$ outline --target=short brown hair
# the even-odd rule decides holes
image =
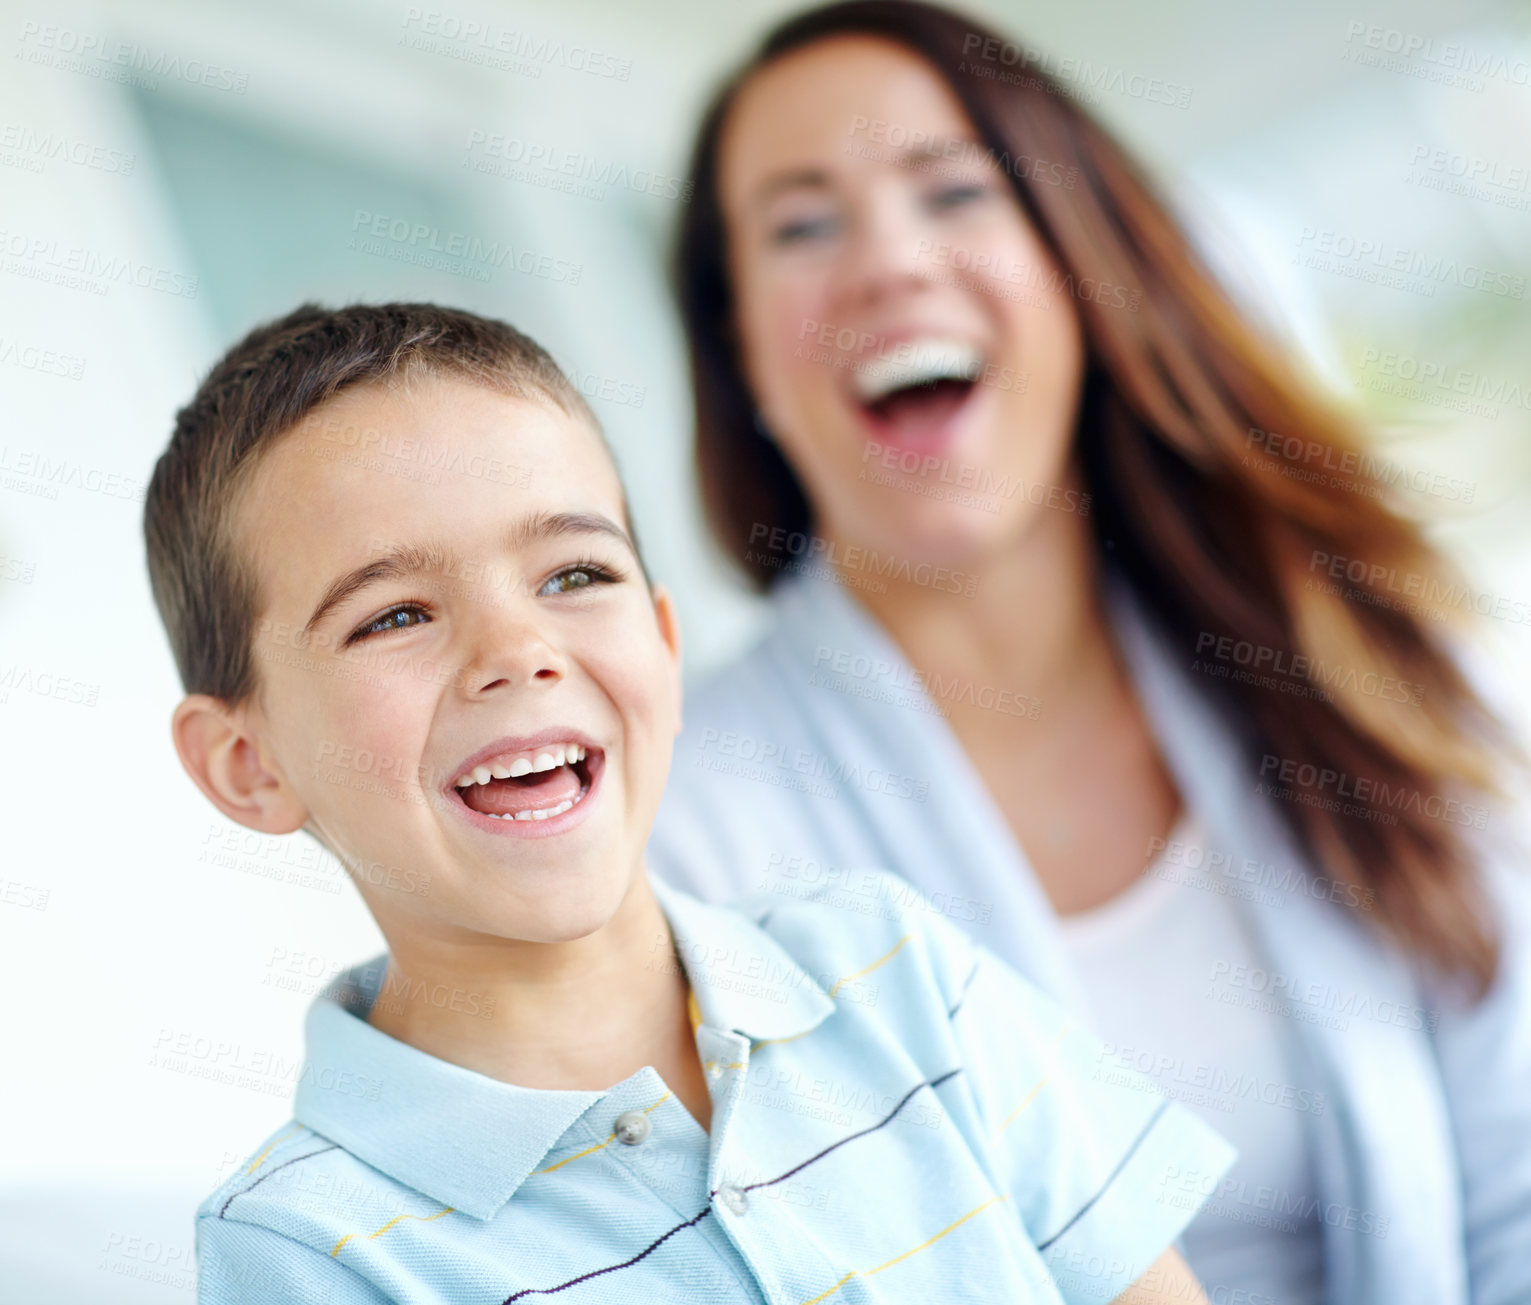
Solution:
[[[158,461],[146,494],[144,529],[151,586],[186,693],[206,693],[232,705],[240,703],[259,687],[252,647],[258,595],[254,574],[235,546],[231,524],[234,507],[260,457],[303,418],[348,387],[423,373],[450,375],[520,398],[545,398],[570,415],[587,420],[599,437],[602,428],[577,390],[543,347],[504,322],[426,303],[359,304],[331,310],[311,303],[251,331],[212,368],[189,403],[178,412],[169,445]]]

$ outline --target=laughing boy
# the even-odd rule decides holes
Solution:
[[[643,854],[680,721],[679,637],[670,597],[647,579],[617,473],[594,417],[543,349],[505,324],[429,304],[298,310],[249,334],[216,365],[182,412],[148,490],[145,526],[152,585],[187,695],[173,713],[173,743],[188,774],[224,816],[258,832],[312,835],[347,867],[389,945],[386,957],[345,974],[313,1004],[293,1120],[264,1141],[198,1211],[199,1300],[206,1302],[717,1302],[1205,1302],[1171,1244],[1233,1157],[1226,1143],[1142,1082],[1100,1073],[1099,1045],[984,949],[921,904],[867,911],[763,894],[718,908],[648,877]]]

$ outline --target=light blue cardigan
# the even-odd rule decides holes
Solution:
[[[714,901],[782,879],[790,858],[802,855],[829,867],[891,869],[924,891],[963,895],[986,909],[951,913],[974,937],[1076,1010],[1085,1006],[1050,905],[1020,848],[950,729],[917,689],[900,689],[900,706],[863,695],[880,687],[912,683],[902,652],[858,603],[828,579],[793,576],[778,583],[770,601],[771,629],[760,644],[687,697],[686,723],[649,851],[650,866],[667,879]],[[1485,848],[1484,862],[1507,945],[1500,975],[1486,1000],[1474,1008],[1432,985],[1391,948],[1336,906],[1289,881],[1278,907],[1237,899],[1269,967],[1303,989],[1386,1012],[1385,1000],[1434,1013],[1415,1030],[1381,1018],[1292,1021],[1331,1108],[1311,1117],[1317,1143],[1312,1159],[1325,1206],[1323,1240],[1327,1305],[1527,1305],[1531,1300],[1531,886],[1517,857]],[[1305,865],[1229,728],[1193,681],[1189,655],[1177,658],[1121,584],[1109,588],[1113,624],[1164,756],[1187,804],[1220,850],[1279,867]],[[835,654],[870,659],[860,678],[835,680]],[[1384,1234],[1345,1228],[1339,1210],[1377,1215]],[[1511,823],[1496,813],[1489,832]]]

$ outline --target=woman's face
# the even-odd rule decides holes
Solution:
[[[996,158],[981,145],[958,100],[924,61],[898,43],[846,35],[824,40],[770,63],[743,87],[725,121],[720,147],[720,185],[743,366],[765,424],[807,489],[823,536],[926,561],[972,563],[1020,538],[1037,521],[1080,510],[1080,494],[1068,455],[1083,367],[1082,331],[1067,284],[1014,197],[1004,167],[1033,169],[1037,160]]]

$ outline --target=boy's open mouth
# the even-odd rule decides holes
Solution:
[[[603,760],[601,750],[571,742],[542,745],[535,748],[500,754],[478,765],[454,781],[453,789],[466,806],[480,814],[501,820],[538,821],[556,817],[579,803],[590,790],[592,776]]]

